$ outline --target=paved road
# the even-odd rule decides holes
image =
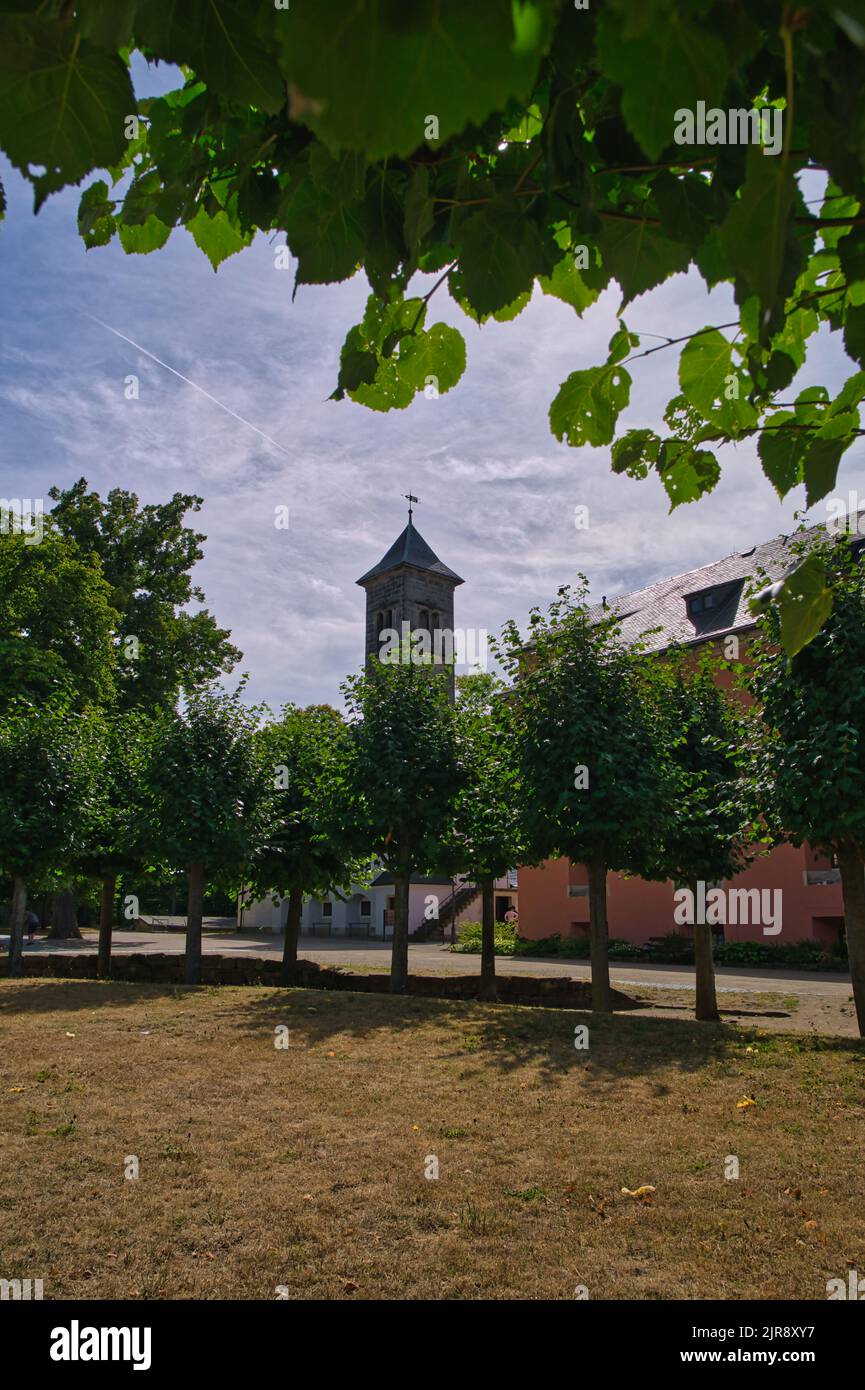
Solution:
[[[785,969],[718,965],[716,969],[718,991],[815,995],[846,1002],[850,995],[850,981],[846,975]],[[390,962],[390,943],[320,939],[302,939],[299,955],[323,964],[386,971]],[[218,919],[212,919],[203,932],[204,952],[279,958],[282,950],[282,936],[218,928]],[[659,989],[693,989],[693,967],[631,962],[611,965],[611,980],[616,986],[641,986]],[[410,970],[416,974],[479,974],[480,960],[478,955],[455,954],[440,943],[416,943],[409,946]],[[590,980],[589,962],[497,957],[496,970],[503,975],[566,976],[579,980]],[[114,933],[113,950],[117,953],[183,953],[184,947],[183,931],[148,932],[119,929]],[[97,932],[86,931],[81,941],[51,941],[38,937],[24,946],[27,952],[80,950],[93,953],[97,947]]]

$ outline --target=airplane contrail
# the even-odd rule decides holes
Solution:
[[[206,390],[159,358],[154,354],[115,328],[89,313],[83,315],[121,339],[190,386],[239,422],[251,429],[262,438],[289,457],[291,453],[271,437],[219,400]]]

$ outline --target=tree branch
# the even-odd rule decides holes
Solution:
[[[624,366],[628,363],[653,354],[668,347],[703,335],[710,332],[714,332],[729,328],[739,327],[738,320],[733,322],[704,328],[693,333],[676,338],[669,338],[658,346],[633,355],[625,359],[620,365]],[[658,335],[644,335],[648,336],[660,336]]]

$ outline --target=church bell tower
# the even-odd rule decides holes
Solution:
[[[436,641],[436,633],[454,633],[454,590],[464,581],[440,560],[414,526],[411,503],[419,500],[408,493],[409,507],[408,525],[379,562],[356,582],[366,591],[365,657],[367,661],[379,657],[382,646],[382,634],[387,631],[404,632],[403,623],[407,623],[409,632],[429,632],[431,651],[441,650],[442,636]],[[451,669],[450,684],[453,696],[453,673]]]

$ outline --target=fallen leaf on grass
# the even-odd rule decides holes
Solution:
[[[656,1188],[652,1185],[643,1185],[634,1190],[629,1189],[626,1187],[621,1187],[621,1194],[633,1198],[643,1198],[655,1192]]]
[[[24,1092],[26,1088],[22,1086],[15,1086],[8,1089],[8,1094],[18,1094]]]
[[[590,1194],[588,1199],[591,1209],[601,1216],[602,1218],[606,1219],[607,1214],[605,1209],[607,1204],[607,1199],[602,1199],[598,1201]]]
[[[737,1103],[737,1109],[743,1110],[756,1105],[756,1102],[753,1097],[745,1097],[738,1102]]]
[[[355,1291],[358,1287],[357,1283],[353,1281],[349,1280],[344,1283],[343,1290],[344,1292],[349,1293]]]

